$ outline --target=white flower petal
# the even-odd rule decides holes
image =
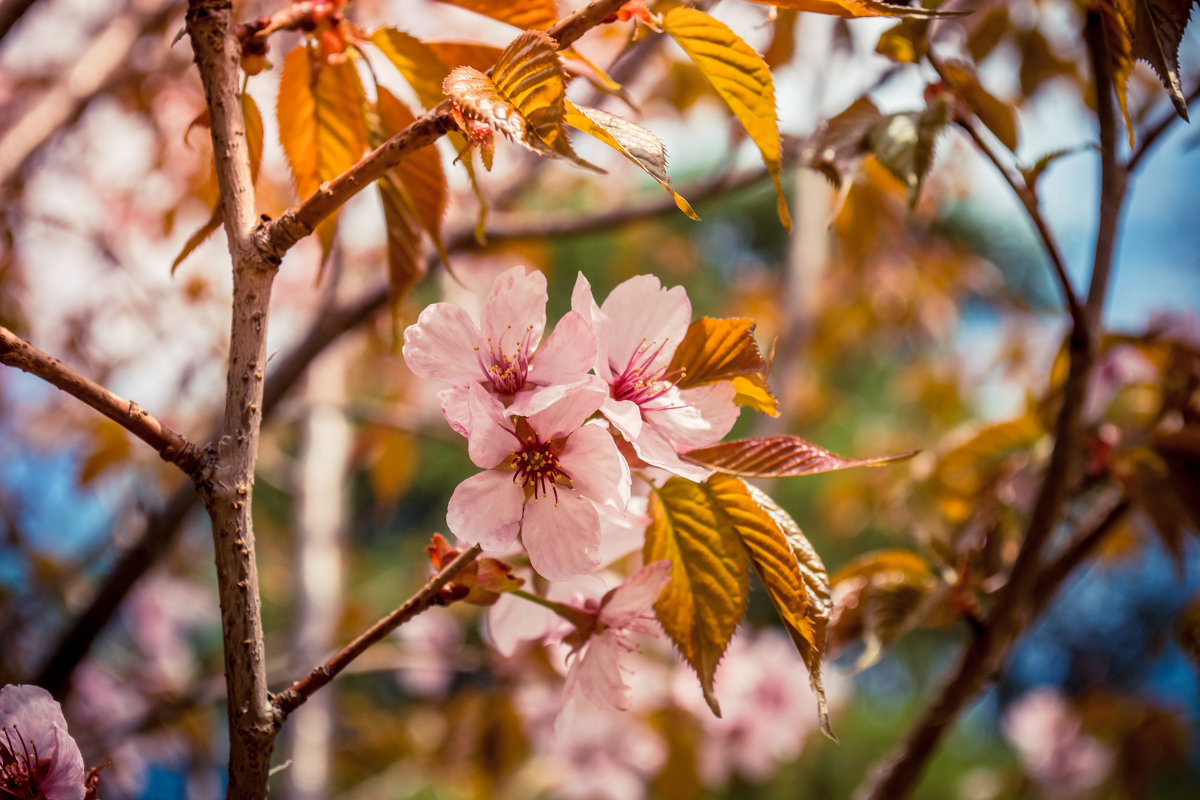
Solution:
[[[447,512],[447,525],[460,541],[469,544],[479,543],[485,550],[494,551],[506,548],[515,540],[519,531],[525,497],[523,490],[512,481],[512,473],[488,470],[468,478],[458,485],[449,502]]]
[[[521,537],[536,572],[550,580],[561,580],[592,571],[599,564],[597,555],[600,537],[599,515],[592,504],[572,491],[559,487],[557,494],[528,500],[521,526]]]

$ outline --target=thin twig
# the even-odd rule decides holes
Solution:
[[[436,574],[416,593],[395,610],[384,617],[326,661],[274,697],[274,703],[283,719],[305,702],[320,689],[328,684],[342,671],[369,648],[380,641],[401,625],[435,604],[441,590],[482,553],[480,545],[476,544],[460,554]]]
[[[1100,519],[1096,524],[1075,535],[1070,543],[1051,561],[1043,568],[1035,586],[1031,600],[1031,605],[1035,612],[1045,608],[1061,586],[1080,564],[1090,557],[1103,541],[1125,517],[1132,507],[1129,499],[1120,499]]]
[[[139,407],[137,403],[124,399],[82,375],[0,325],[0,363],[17,368],[38,377],[63,391],[112,420],[149,445],[166,461],[176,465],[186,474],[196,479],[209,457],[203,447],[198,447]]]
[[[1161,117],[1162,118],[1143,133],[1139,142],[1125,166],[1125,171],[1132,174],[1139,166],[1146,156],[1158,143],[1163,136],[1175,123],[1181,119],[1173,107]],[[1200,98],[1200,83],[1186,97],[1185,102],[1189,104]]]

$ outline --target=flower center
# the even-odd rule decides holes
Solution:
[[[528,490],[532,486],[532,494],[535,499],[553,494],[556,504],[558,499],[557,490],[558,482],[570,487],[570,479],[562,469],[559,458],[553,443],[544,442],[523,418],[518,418],[514,434],[520,443],[520,448],[512,454],[512,464],[515,470],[513,482]]]
[[[27,744],[14,723],[11,728],[5,727],[0,735],[0,796],[30,800],[41,796],[38,786],[48,773],[51,765],[49,761],[43,763],[39,760],[36,747],[32,741]]]
[[[513,327],[509,324],[498,342],[488,337],[486,354],[480,346],[475,348],[479,365],[486,375],[497,393],[503,395],[512,395],[521,389],[526,382],[532,350],[531,341],[534,326],[528,326],[521,337],[510,344],[506,343]]]
[[[666,345],[669,339],[660,342],[643,340],[635,349],[623,371],[613,381],[610,387],[610,394],[614,399],[632,401],[647,410],[668,410],[674,406],[664,406],[660,408],[647,408],[646,405],[662,395],[675,385],[686,374],[684,369],[668,371],[666,367],[655,369],[651,366]]]

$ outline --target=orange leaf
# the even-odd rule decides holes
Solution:
[[[669,367],[670,371],[682,370],[683,374],[677,384],[682,389],[743,376],[757,376],[765,379],[769,366],[763,358],[753,337],[754,321],[747,319],[717,319],[704,317],[692,322],[683,340],[677,348]]]
[[[547,29],[558,20],[558,11],[554,0],[506,0],[502,3],[491,0],[440,0],[440,1],[476,12],[523,29]]]
[[[413,90],[424,107],[430,110],[443,100],[442,81],[449,67],[457,64],[445,64],[433,48],[412,36],[393,28],[380,28],[370,35],[370,40],[401,74]]]
[[[874,0],[753,0],[753,2],[784,8],[823,14],[846,18],[871,17],[896,17],[929,18],[961,15],[968,12],[943,11]]]

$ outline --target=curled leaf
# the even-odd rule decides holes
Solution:
[[[672,189],[670,180],[666,173],[666,153],[661,141],[651,132],[623,118],[598,109],[576,106],[568,101],[566,109],[566,123],[605,143],[635,163],[671,194],[680,210],[695,221],[700,219],[686,200]]]

